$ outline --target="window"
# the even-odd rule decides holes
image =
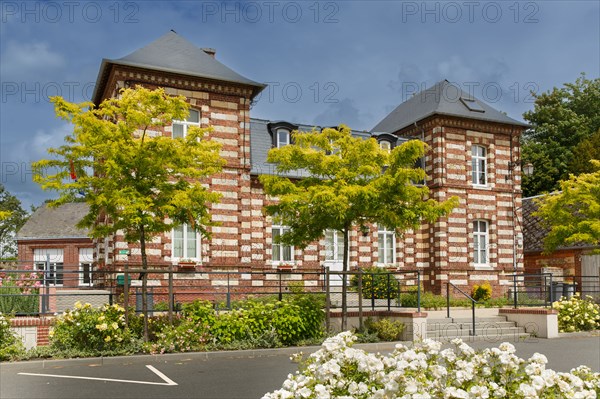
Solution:
[[[390,142],[386,140],[383,140],[379,142],[379,145],[381,149],[387,151],[387,152],[391,152],[391,142]]]
[[[293,246],[283,244],[278,241],[280,236],[289,231],[289,227],[285,226],[277,225],[272,225],[272,259],[273,263],[278,263],[293,262],[293,258],[294,248]]]
[[[483,186],[487,185],[487,177],[486,175],[487,171],[486,148],[482,146],[476,146],[478,145],[472,147],[472,183],[475,185]]]
[[[395,231],[390,231],[383,227],[379,227],[378,234],[378,264],[395,264]]]
[[[93,248],[79,248],[79,286],[92,286],[92,276]]]
[[[488,251],[488,242],[489,238],[488,231],[488,221],[478,220],[473,222],[473,233],[474,251],[473,256],[475,265],[487,265],[489,256]]]
[[[286,129],[278,129],[276,133],[277,135],[277,148],[280,148],[290,144],[290,131]]]
[[[460,100],[470,111],[479,112],[484,113],[485,111],[483,107],[473,98],[467,98],[461,97]]]
[[[330,230],[325,231],[325,260],[332,262],[343,262],[344,246],[344,238],[342,233],[338,231]]]
[[[194,259],[200,259],[200,236],[198,232],[188,224],[184,224],[177,227],[172,230],[172,256],[173,260],[177,260],[185,258]]]
[[[189,126],[200,126],[200,111],[193,109],[189,109],[189,115],[185,121],[174,120],[172,124],[172,138],[184,138],[187,134]]]
[[[43,281],[46,285],[57,286],[62,286],[64,281],[64,263],[63,265],[64,256],[63,249],[34,249],[34,262],[36,270],[43,271]]]

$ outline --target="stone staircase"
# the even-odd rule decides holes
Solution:
[[[512,341],[524,339],[530,336],[523,327],[518,327],[516,323],[507,321],[506,317],[502,316],[486,316],[475,318],[475,336],[471,336],[472,324],[472,319],[464,317],[454,318],[428,318],[427,329],[427,337],[433,339],[440,341],[449,341],[455,338],[460,338],[466,341],[484,341],[495,342]]]

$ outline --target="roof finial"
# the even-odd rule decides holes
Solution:
[[[170,31],[176,34],[178,33],[173,29],[170,30]]]

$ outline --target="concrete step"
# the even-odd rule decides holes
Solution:
[[[460,317],[462,318],[428,318],[428,322],[433,323],[442,324],[446,323],[449,324],[468,323],[468,324],[472,323],[472,318]],[[484,317],[476,317],[475,320],[477,324],[482,322],[486,323],[501,322],[506,322],[507,320],[505,316],[488,316]]]
[[[471,337],[472,319],[463,317],[457,318],[433,318],[428,320],[427,327],[427,337],[439,340],[450,340],[455,338],[485,340],[509,340],[529,337],[524,328],[518,326],[513,322],[508,322],[504,316],[496,316],[490,315],[486,317],[479,317],[475,319],[475,337]]]
[[[428,321],[427,327],[428,331],[457,329],[455,330],[471,329],[473,324],[469,323],[437,323],[434,321]],[[475,329],[496,329],[511,328],[515,327],[515,322],[501,321],[497,322],[475,322]]]

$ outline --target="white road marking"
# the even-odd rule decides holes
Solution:
[[[145,365],[149,369],[164,381],[164,383],[154,382],[140,381],[119,379],[103,378],[91,377],[75,376],[61,375],[51,374],[29,373],[17,373],[20,375],[24,375],[45,377],[60,378],[73,379],[92,380],[99,381],[118,382],[127,383],[142,384],[151,385],[174,386],[179,385],[164,374],[151,365]]]

